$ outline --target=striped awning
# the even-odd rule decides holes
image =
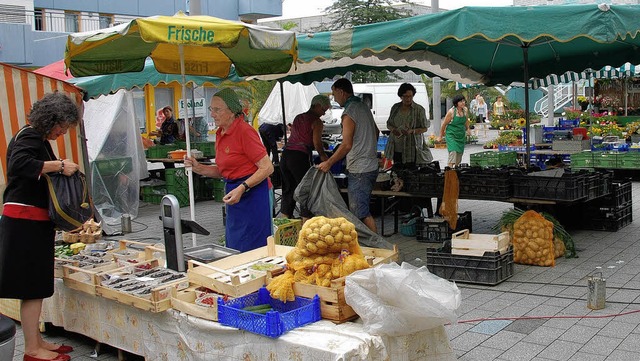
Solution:
[[[579,73],[573,72],[569,72],[559,75],[553,74],[541,79],[535,78],[530,81],[533,89],[536,89],[540,87],[546,87],[553,84],[569,83],[580,80],[593,78],[596,79],[613,79],[625,77],[629,77],[637,75],[640,70],[640,66],[627,63],[622,66],[617,68],[609,66],[606,66],[599,70],[595,71],[588,69]]]
[[[2,194],[6,184],[6,173],[7,165],[6,152],[8,144],[15,133],[27,123],[27,118],[33,103],[48,93],[59,91],[66,93],[78,104],[82,104],[82,90],[68,83],[38,74],[0,62],[0,83],[4,87],[0,95],[0,207]],[[62,159],[71,159],[83,169],[84,145],[80,140],[80,128],[71,128],[64,136],[50,142],[55,153]]]

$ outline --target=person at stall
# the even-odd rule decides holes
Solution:
[[[290,128],[290,136],[287,143],[284,148],[280,165],[280,169],[282,174],[282,189],[281,212],[285,218],[292,218],[296,203],[293,197],[296,188],[312,164],[312,150],[315,149],[319,156],[321,161],[325,161],[329,158],[325,153],[322,141],[323,124],[321,118],[331,106],[329,98],[324,95],[317,95],[312,98],[309,110],[296,116]],[[300,214],[304,221],[313,216],[307,208],[300,208]]]
[[[267,151],[267,154],[272,158],[274,163],[278,164],[279,162],[278,146],[277,143],[284,135],[284,124],[276,124],[264,123],[259,126],[259,132],[264,145]]]
[[[70,359],[69,353],[74,349],[70,346],[59,345],[44,341],[39,330],[39,325],[43,299],[53,296],[54,290],[54,250],[55,230],[48,214],[49,195],[47,183],[42,174],[49,173],[58,173],[70,176],[80,169],[78,165],[69,159],[60,159],[55,155],[50,142],[67,133],[69,128],[77,126],[80,120],[80,110],[69,97],[61,93],[51,93],[34,103],[28,117],[28,124],[20,129],[10,141],[7,150],[7,186],[4,192],[3,214],[0,220],[0,298],[21,299],[20,314],[24,340],[24,361],[40,361],[45,360],[66,361]]]
[[[504,103],[503,104],[502,96],[498,96],[492,107],[493,115],[495,117],[501,117],[505,115],[506,111],[506,107]]]
[[[485,123],[486,119],[488,119],[488,106],[483,97],[478,95],[477,102],[475,108],[475,124],[481,124]],[[476,136],[479,135],[479,130],[480,126],[474,126],[474,133]]]
[[[196,142],[206,142],[208,138],[208,133],[209,129],[207,121],[204,117],[196,117],[193,121],[189,117],[190,140]]]
[[[330,158],[318,165],[318,169],[324,172],[329,172],[332,166],[346,156],[347,163],[349,208],[353,214],[363,221],[366,226],[374,232],[378,232],[375,221],[370,212],[369,207],[371,196],[378,174],[377,143],[379,131],[369,107],[358,97],[354,95],[352,83],[347,78],[340,78],[332,86],[332,93],[336,102],[345,108],[342,114],[342,143]]]
[[[447,113],[444,119],[437,141],[441,141],[445,137],[447,148],[449,153],[447,162],[449,167],[454,167],[460,164],[462,159],[466,138],[470,133],[469,115],[464,96],[460,95],[456,95],[453,99],[453,107]]]
[[[412,167],[418,165],[424,165],[434,160],[428,147],[425,143],[423,135],[427,130],[430,125],[430,123],[426,116],[425,108],[413,101],[416,91],[415,87],[409,83],[402,83],[399,88],[397,94],[401,98],[401,102],[394,104],[391,108],[389,117],[387,121],[387,126],[391,133],[385,149],[385,155],[392,156],[394,165],[401,164],[407,167]]]
[[[160,127],[160,130],[153,133],[152,135],[160,136],[160,144],[171,144],[180,138],[180,134],[178,124],[175,120],[173,116],[173,111],[170,106],[166,106],[161,110],[165,118]]]
[[[216,165],[204,165],[189,156],[185,156],[185,167],[190,168],[198,174],[214,178],[224,177],[226,194],[223,199],[227,213],[225,233],[226,246],[243,252],[265,246],[267,237],[272,235],[272,217],[270,201],[269,178],[274,169],[258,134],[253,127],[244,120],[241,103],[235,91],[228,87],[219,91],[212,97],[209,109],[216,126]]]

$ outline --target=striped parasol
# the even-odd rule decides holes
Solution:
[[[613,79],[625,77],[629,77],[637,75],[640,70],[640,65],[634,65],[630,63],[625,63],[622,67],[616,67],[606,66],[596,71],[588,69],[580,73],[572,72],[567,72],[560,75],[552,74],[542,79],[534,78],[529,82],[532,84],[532,88],[535,89],[542,87],[546,87],[553,84],[569,83],[580,80],[593,78],[598,79]]]

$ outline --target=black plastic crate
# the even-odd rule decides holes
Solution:
[[[511,246],[508,251],[502,254],[498,252],[486,252],[482,257],[472,256],[457,255],[435,249],[427,249],[427,268],[434,274],[442,278],[452,281],[467,283],[490,285],[496,285],[511,277],[514,273],[513,250]]]
[[[466,211],[466,212],[458,214],[458,220],[455,229],[451,229],[448,222],[443,219],[418,218],[416,225],[416,239],[420,242],[436,243],[445,241],[451,239],[453,233],[457,232],[464,229],[468,229],[472,233],[472,215],[470,211]]]
[[[608,214],[608,216],[604,218],[596,218],[585,220],[585,228],[592,230],[615,232],[623,228],[628,225],[633,221],[632,210],[631,205],[623,207],[622,211],[618,211]]]
[[[512,183],[509,169],[484,169],[476,167],[461,168],[458,173],[460,198],[471,199],[494,200],[505,200],[511,198],[512,194]]]
[[[600,202],[600,207],[622,207],[631,204],[632,198],[632,182],[628,180],[623,181],[613,181],[610,194],[602,198],[602,202]]]
[[[583,199],[587,197],[586,186],[586,173],[582,173],[574,174],[568,173],[560,177],[529,176],[531,175],[519,176],[516,175],[512,177],[513,183],[513,197],[523,199],[536,199],[547,200],[570,201],[575,201]]]
[[[586,201],[600,198],[611,193],[612,184],[613,172],[609,170],[599,170],[592,173],[587,174],[585,180],[586,192],[587,196]]]

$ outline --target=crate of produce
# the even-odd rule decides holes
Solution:
[[[197,286],[192,286],[183,290],[172,289],[171,302],[171,306],[175,309],[189,315],[213,321],[218,321],[218,297],[223,296],[214,292],[199,292]]]
[[[102,281],[96,287],[96,294],[100,296],[133,306],[133,307],[152,312],[163,312],[171,307],[171,299],[172,289],[183,289],[189,286],[188,280],[185,274],[161,267],[151,268],[144,267],[144,264],[133,265],[135,271],[132,275],[125,271],[118,274],[118,277],[114,277],[115,271],[111,271],[111,277]]]
[[[512,176],[513,184],[513,197],[521,199],[535,199],[546,200],[567,201],[567,202],[580,200],[587,197],[585,182],[586,182],[586,173],[572,173],[566,172],[560,176],[536,176],[532,175]]]
[[[136,267],[142,267],[138,269],[143,269],[147,266],[152,267],[158,267],[158,260],[148,260],[122,267],[122,265],[114,261],[110,261],[103,265],[95,267],[87,266],[83,267],[68,265],[63,265],[63,283],[68,287],[95,296],[97,287],[103,279],[107,277],[111,272],[120,273],[133,273]]]
[[[266,288],[262,287],[255,293],[225,301],[221,296],[218,300],[218,322],[224,325],[237,328],[269,337],[276,338],[293,329],[321,320],[320,300],[317,295],[310,299],[296,296],[294,301],[283,302],[272,298]]]
[[[302,222],[298,219],[274,218],[273,222],[277,228],[274,233],[274,239],[276,245],[283,245],[292,247],[296,245],[298,239],[298,235],[302,227]]]
[[[591,145],[590,140],[553,140],[552,145],[552,151],[564,151],[579,152],[590,149]]]
[[[453,233],[466,229],[472,232],[472,215],[470,211],[466,211],[458,214],[458,220],[455,229],[451,229],[448,222],[442,218],[432,218],[418,217],[416,224],[416,239],[420,242],[436,243],[451,239]]]
[[[132,171],[132,157],[120,157],[122,158],[100,159],[94,160],[92,163],[92,167],[97,170],[100,175],[104,177],[107,176],[114,176],[120,174],[126,174]]]
[[[475,234],[465,229],[452,234],[451,243],[452,250],[451,253],[457,255],[480,256],[484,255],[485,252],[496,252],[503,253],[507,251],[510,243],[510,239],[509,232],[503,232],[497,235],[487,234]]]
[[[496,285],[511,277],[514,273],[513,250],[511,246],[507,251],[501,254],[500,252],[485,252],[483,256],[474,256],[458,255],[438,249],[427,249],[427,268],[434,274],[442,278],[452,281],[467,283],[489,285]]]
[[[179,149],[178,145],[174,144],[168,144],[166,145],[156,145],[149,148],[145,151],[146,158],[153,159],[163,159],[168,158],[168,153],[175,150]]]
[[[485,151],[470,155],[470,163],[471,167],[476,166],[485,168],[490,167],[513,166],[517,165],[517,152],[513,151]]]

